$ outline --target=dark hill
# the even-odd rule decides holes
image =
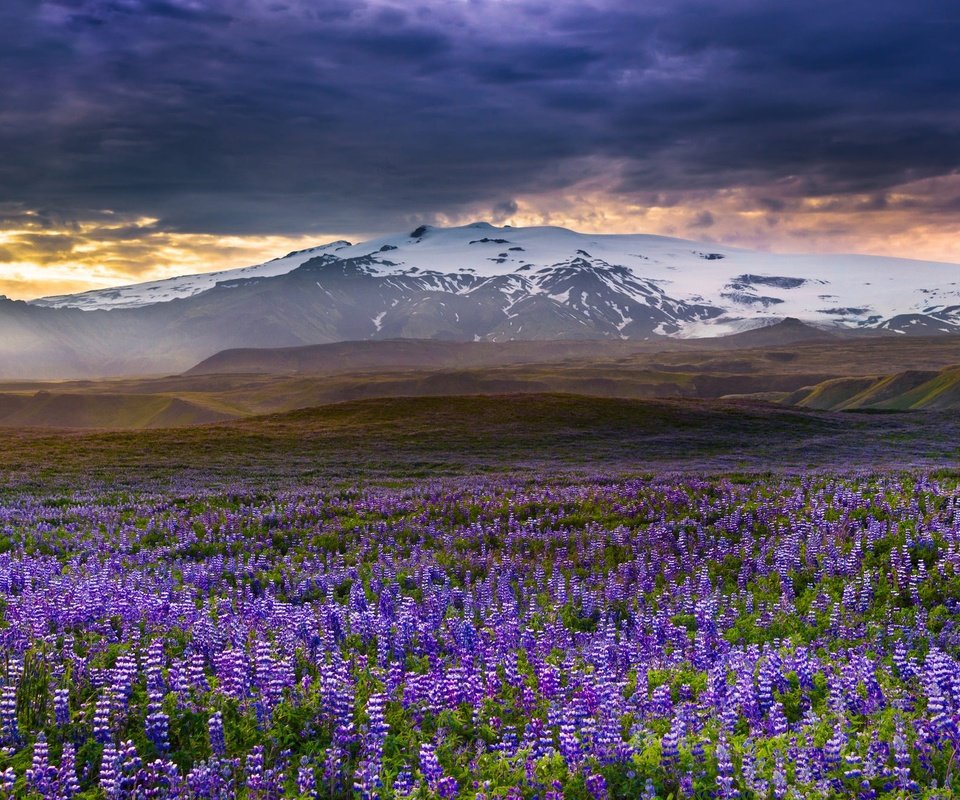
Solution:
[[[960,434],[960,422],[954,414],[906,415],[856,415],[816,412],[743,402],[633,400],[553,394],[429,398],[391,398],[351,402],[218,424],[175,429],[93,433],[0,428],[0,480],[7,485],[32,482],[49,492],[49,465],[57,465],[57,479],[68,482],[81,474],[92,486],[99,480],[113,488],[159,482],[185,487],[193,480],[230,486],[292,483],[312,479],[357,481],[358,477],[474,474],[504,471],[585,471],[600,476],[611,470],[645,472],[654,469],[714,470],[765,469],[775,462],[781,470],[860,464],[874,469],[947,462]]]
[[[318,374],[340,372],[483,367],[512,364],[551,362],[596,356],[619,357],[658,349],[656,345],[639,342],[588,340],[573,340],[494,342],[455,342],[419,339],[351,341],[286,348],[247,348],[222,351],[190,368],[185,375],[224,374],[287,374],[291,373]]]

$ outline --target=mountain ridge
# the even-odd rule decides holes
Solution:
[[[787,256],[645,234],[583,234],[556,227],[511,228],[478,223],[454,228],[419,227],[414,230],[353,244],[340,240],[241,269],[23,302],[0,299],[0,378],[95,377],[180,372],[223,350],[241,348],[285,348],[352,340],[411,338],[457,341],[566,340],[608,339],[633,341],[714,337],[762,328],[792,318],[827,334],[850,332],[934,335],[960,333],[960,288],[955,265],[862,256]]]
[[[626,356],[642,352],[661,352],[694,348],[733,350],[740,348],[818,342],[835,342],[839,334],[822,331],[792,318],[771,325],[714,339],[682,340],[658,340],[656,344],[642,341],[606,340],[529,340],[498,342],[455,342],[406,338],[335,342],[284,348],[234,348],[221,351],[185,370],[183,375],[243,374],[326,373],[340,371],[435,368],[500,366],[563,359],[588,359],[593,356],[608,358],[614,349]]]

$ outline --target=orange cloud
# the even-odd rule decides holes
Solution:
[[[593,177],[584,177],[572,189],[546,194],[517,197],[494,208],[478,205],[455,214],[432,216],[436,224],[460,224],[493,216],[500,225],[558,225],[583,231],[615,233],[652,233],[782,252],[864,253],[960,263],[960,174],[906,184],[882,195],[805,196],[800,181],[787,180],[771,186],[729,188],[712,191],[661,193],[640,197],[619,192],[615,172],[598,165]],[[215,271],[259,263],[295,250],[345,237],[337,233],[296,237],[264,235],[228,236],[177,233],[161,229],[155,219],[120,219],[106,212],[101,219],[52,226],[27,213],[0,225],[0,292],[19,300],[202,272]]]
[[[512,225],[555,225],[599,233],[652,233],[780,252],[861,253],[960,263],[960,174],[906,184],[884,195],[802,196],[790,180],[774,186],[730,188],[712,191],[661,193],[644,198],[618,193],[614,179],[586,180],[570,191],[514,199],[515,212],[503,220]],[[456,225],[477,216],[481,208],[441,219]]]
[[[82,291],[194,273],[214,271],[259,263],[298,249],[341,237],[337,235],[301,237],[269,236],[221,236],[210,234],[180,234],[157,229],[153,219],[111,224],[91,222],[71,225],[60,230],[20,227],[0,231],[0,292],[14,299],[30,299],[46,295]]]

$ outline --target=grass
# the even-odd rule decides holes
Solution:
[[[860,416],[796,410],[756,403],[685,400],[634,400],[562,394],[511,394],[487,396],[386,398],[349,402],[210,425],[153,430],[100,432],[0,429],[0,476],[5,486],[46,490],[84,477],[93,488],[206,483],[248,483],[286,485],[305,480],[398,479],[525,470],[532,472],[639,472],[668,469],[756,470],[773,468],[792,469],[849,465],[871,468],[954,464],[960,423],[950,414]]]

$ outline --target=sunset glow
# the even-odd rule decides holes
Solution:
[[[651,233],[777,252],[876,254],[935,261],[960,262],[960,218],[949,205],[960,192],[960,175],[907,184],[881,196],[866,194],[820,197],[786,196],[778,205],[757,199],[759,192],[741,187],[650,199],[614,193],[602,180],[589,180],[550,195],[518,197],[507,212],[479,205],[456,214],[413,215],[401,223],[411,228],[423,222],[453,226],[484,219],[499,225],[554,225],[594,233]],[[142,218],[125,223],[118,221],[76,223],[60,229],[27,226],[0,231],[0,293],[15,299],[27,299],[256,264],[298,250],[341,238],[356,241],[387,231],[322,232],[301,236],[180,233],[159,229],[157,219]]]

